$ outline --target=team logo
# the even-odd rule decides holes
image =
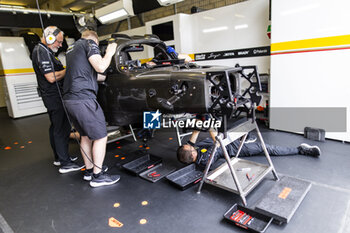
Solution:
[[[161,123],[160,116],[163,114],[161,114],[158,109],[156,112],[144,112],[143,115],[143,128],[148,129],[159,129],[161,127]]]

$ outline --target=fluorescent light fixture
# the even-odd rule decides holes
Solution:
[[[16,5],[10,5],[4,4],[0,4],[0,7],[9,8],[22,8],[20,9],[26,8],[24,6]]]
[[[234,27],[235,29],[236,30],[248,28],[248,24],[243,24],[241,25],[237,25]]]
[[[162,6],[166,6],[177,3],[185,0],[158,0],[158,3]]]
[[[132,4],[132,0],[120,0],[118,1],[103,7],[96,10],[96,16],[101,23],[103,24],[107,24],[119,21],[134,15]]]
[[[222,27],[217,27],[205,29],[202,30],[203,33],[208,33],[221,31],[226,30],[228,30],[228,27],[226,26],[220,26]]]
[[[107,23],[116,19],[118,19],[128,15],[128,13],[124,10],[126,9],[122,9],[115,11],[105,15],[101,16],[99,19],[103,25],[104,24]]]

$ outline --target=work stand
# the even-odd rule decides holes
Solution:
[[[120,131],[119,127],[107,127],[107,132],[108,130],[107,137],[107,144],[124,139],[124,138],[133,137],[134,141],[136,142],[137,140],[133,129],[131,125],[129,124],[130,131],[131,132],[123,135],[122,135]]]
[[[164,116],[168,123],[170,121],[174,122],[184,120],[191,119],[195,116],[191,115],[177,114],[169,114]],[[182,141],[184,137],[192,134],[192,130],[191,132],[180,132],[180,129],[176,123],[174,127],[175,129],[177,142],[178,144],[178,146],[182,146]]]
[[[204,182],[232,192],[238,194],[242,200],[243,204],[247,205],[246,197],[263,179],[266,176],[272,171],[276,181],[279,180],[278,176],[264,142],[256,121],[250,118],[246,118],[246,121],[230,129],[223,133],[218,134],[214,147],[205,168],[203,177],[199,185],[197,193],[200,193]],[[249,132],[254,130],[256,130],[259,139],[264,151],[265,156],[268,162],[268,165],[242,159],[238,158],[239,155]],[[226,162],[214,170],[209,173],[209,169],[213,161],[214,155],[219,147],[222,149]],[[226,149],[226,146],[239,138],[242,138],[236,155],[231,159]]]

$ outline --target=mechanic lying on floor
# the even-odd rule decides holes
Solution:
[[[197,143],[196,142],[200,131],[194,131],[192,134],[190,139],[187,144],[180,146],[177,151],[177,157],[179,161],[185,164],[189,164],[194,162],[201,167],[205,167],[209,159],[212,150],[214,146],[215,137],[217,133],[211,129],[210,134],[212,138],[207,138]],[[296,147],[288,147],[265,144],[268,152],[271,156],[280,156],[300,154],[303,155],[307,155],[315,157],[319,157],[321,153],[320,148],[316,146],[311,146],[303,142],[300,146]],[[260,143],[255,141],[249,143],[245,142],[240,152],[239,156],[244,157],[252,156],[257,155],[262,155],[264,152],[263,148]],[[238,139],[231,143],[226,146],[226,149],[230,157],[235,156],[238,150],[240,144],[240,140]],[[224,158],[224,154],[220,146],[216,152],[213,159],[214,164],[219,158]]]

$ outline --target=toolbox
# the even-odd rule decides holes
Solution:
[[[158,164],[160,164],[162,161],[163,160],[159,157],[153,155],[147,154],[134,160],[124,164],[122,167],[127,170],[136,175],[137,175],[143,172],[152,168]]]
[[[325,141],[325,130],[323,129],[314,128],[310,127],[305,127],[304,130],[304,137],[312,140],[321,141]]]
[[[140,177],[154,183],[160,180],[172,172],[176,170],[177,169],[173,166],[166,165],[162,163],[161,163],[139,174]]]
[[[203,173],[196,165],[196,164],[193,163],[172,173],[166,176],[166,180],[167,179],[174,185],[182,190],[184,190],[192,186],[197,183],[202,179]]]
[[[224,214],[224,218],[231,223],[232,223],[239,227],[243,228],[252,232],[257,232],[261,233],[265,232],[271,223],[273,219],[273,218],[257,212],[256,211],[242,206],[237,204],[235,204]]]

